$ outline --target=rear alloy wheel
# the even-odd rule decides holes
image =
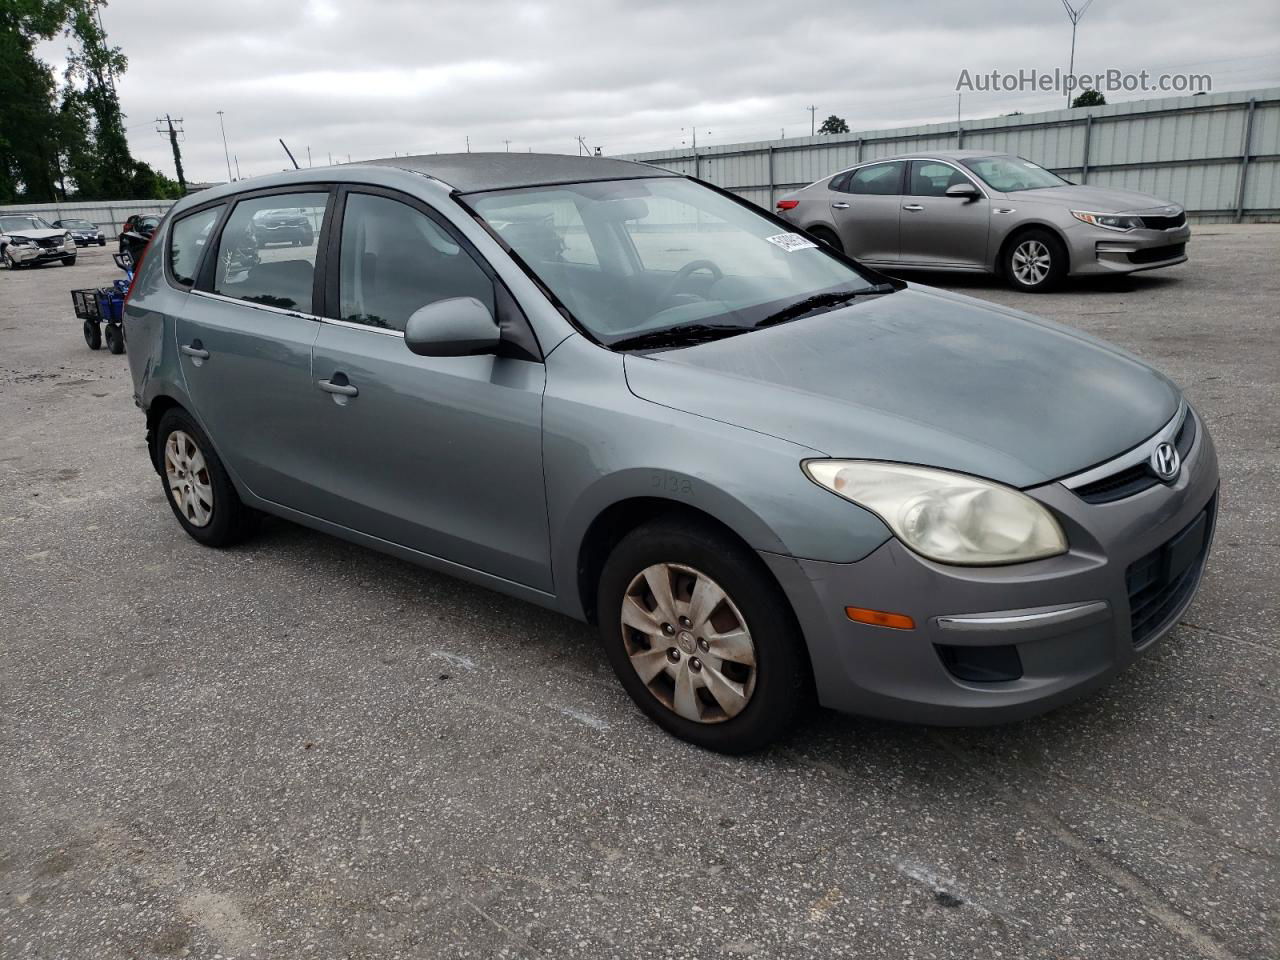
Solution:
[[[727,753],[741,753],[760,748],[781,736],[813,699],[811,674],[800,633],[783,593],[755,555],[722,533],[696,524],[665,519],[635,529],[618,543],[606,562],[600,578],[596,607],[601,639],[616,675],[641,710],[671,734],[703,747]]]
[[[1052,235],[1044,231],[1030,231],[1015,238],[1008,248],[1004,268],[1007,280],[1013,288],[1029,292],[1042,292],[1054,288],[1067,271],[1066,253],[1060,242]]]
[[[191,537],[206,546],[223,547],[239,542],[252,531],[258,515],[243,504],[207,437],[190,415],[180,408],[172,408],[161,417],[156,434],[158,461],[167,501],[182,526]]]

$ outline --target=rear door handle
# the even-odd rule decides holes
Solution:
[[[924,211],[923,205],[913,203],[903,205],[902,209],[907,211],[916,212]]]
[[[831,209],[848,209],[850,205],[847,202],[839,201],[831,204]]]
[[[183,354],[193,358],[198,361],[202,361],[209,358],[210,354],[208,350],[203,348],[201,341],[195,340],[189,345],[183,345],[179,348]]]
[[[359,392],[357,387],[346,381],[346,377],[341,374],[335,374],[335,378],[341,377],[342,382],[336,382],[330,379],[322,379],[317,382],[320,389],[331,394],[341,397],[349,398],[358,396]]]

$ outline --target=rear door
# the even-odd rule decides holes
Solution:
[[[316,307],[323,247],[319,243],[332,195],[328,187],[309,185],[301,189],[246,195],[229,210],[216,234],[215,256],[205,256],[200,276],[176,326],[183,377],[199,418],[225,463],[254,495],[294,508],[308,500],[309,481],[299,427],[311,409],[313,388],[311,373],[312,350],[319,328]],[[252,235],[253,217],[261,211],[285,206],[302,210],[314,226],[312,243],[303,246],[259,248]]]
[[[982,188],[955,166],[937,160],[912,160],[909,167],[900,223],[900,259],[904,262],[925,266],[986,268],[991,205]],[[945,192],[950,186],[965,183],[972,184],[980,191],[977,199],[947,196]]]
[[[831,191],[831,212],[846,253],[853,257],[871,262],[892,262],[899,259],[899,222],[902,202],[901,193],[903,176],[906,164],[901,160],[864,165],[835,183],[840,189]]]
[[[355,186],[343,190],[329,248],[326,321],[316,341],[306,418],[317,483],[310,512],[363,533],[545,592],[551,589],[548,528],[542,468],[541,419],[545,372],[540,356],[514,349],[501,356],[423,357],[408,351],[402,336],[408,318],[421,307],[446,298],[475,297],[492,309],[504,326],[527,323],[512,298],[471,245],[452,230],[444,217],[423,202],[391,191]]]

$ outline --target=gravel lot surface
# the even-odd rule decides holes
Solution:
[[[142,416],[133,406],[126,358],[86,349],[67,291],[112,280],[111,248],[82,251],[79,265],[0,274],[0,958],[461,958],[466,957],[1277,958],[1280,945],[1280,227],[1199,227],[1186,266],[1037,297],[1015,294],[986,279],[923,278],[1066,322],[1115,341],[1162,368],[1184,387],[1215,435],[1223,468],[1222,517],[1205,584],[1180,627],[1103,693],[1036,720],[996,729],[940,731],[819,713],[781,747],[743,760],[713,756],[670,739],[641,717],[615,683],[589,629],[559,616],[279,521],[231,552],[202,549],[176,525],[145,455]]]

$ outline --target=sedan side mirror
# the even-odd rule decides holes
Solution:
[[[410,316],[405,329],[405,343],[409,350],[418,355],[433,357],[453,357],[496,353],[500,340],[500,330],[489,307],[471,296],[438,301],[420,308]]]
[[[970,182],[954,183],[946,189],[945,194],[949,197],[963,198],[967,201],[972,201],[978,199],[980,195],[976,186]]]

